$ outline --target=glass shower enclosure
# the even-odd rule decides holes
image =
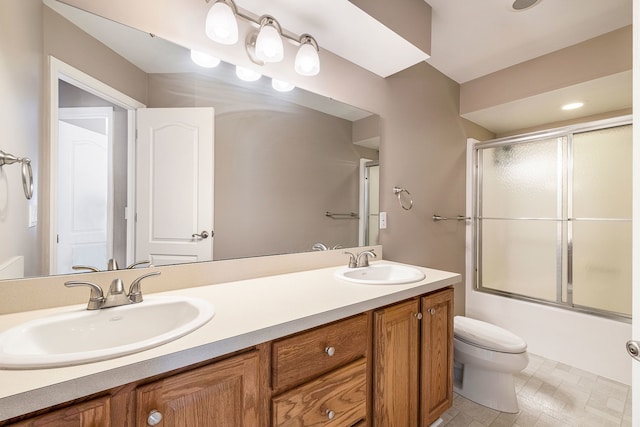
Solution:
[[[479,290],[563,307],[618,319],[629,319],[631,314],[632,125],[629,116],[532,134],[473,144],[473,220],[475,288]]]

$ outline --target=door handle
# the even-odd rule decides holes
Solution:
[[[205,230],[198,234],[199,233],[196,233],[192,234],[192,237],[195,238],[206,239],[209,237],[209,233]]]
[[[626,347],[627,351],[631,357],[639,361],[640,361],[640,346],[638,342],[638,341],[629,340],[628,342],[627,340]]]

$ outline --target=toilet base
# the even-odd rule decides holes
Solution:
[[[512,373],[492,371],[485,368],[477,369],[472,365],[466,364],[462,366],[462,376],[461,381],[454,381],[454,391],[464,397],[479,404],[501,412],[514,413],[519,412],[519,408],[516,394],[514,381]]]

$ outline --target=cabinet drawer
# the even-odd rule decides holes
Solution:
[[[331,370],[337,367],[366,355],[368,339],[367,326],[367,315],[363,314],[273,342],[272,349],[273,362],[272,367],[272,383],[274,390],[299,384]]]
[[[288,391],[272,399],[272,425],[280,427],[293,426],[323,426],[327,425],[344,426],[351,425],[366,417],[366,363],[364,358],[297,388]]]

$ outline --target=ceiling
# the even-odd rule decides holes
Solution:
[[[382,77],[387,77],[421,62],[425,61],[458,83],[463,83],[508,67],[575,44],[631,24],[632,16],[632,0],[542,0],[536,5],[520,12],[511,8],[512,0],[426,0],[432,8],[431,56],[426,54],[346,0],[301,1],[297,0],[235,0],[238,9],[245,14],[256,18],[264,14],[274,15],[285,31],[294,35],[308,33],[314,36],[321,48],[332,52]],[[584,116],[603,112],[603,108],[623,109],[631,106],[631,77],[602,79],[562,90],[467,114],[466,117],[497,134],[549,122],[549,111],[557,111],[558,98],[566,97],[571,92],[583,94],[584,98],[602,100],[590,106],[590,111],[583,110],[570,114]],[[504,114],[515,110],[520,114]]]
[[[514,0],[426,0],[432,8],[432,26],[431,57],[425,54],[345,0],[327,0],[320,2],[292,0],[236,0],[237,6],[258,16],[267,13],[276,16],[287,30],[299,34],[307,32],[315,36],[322,47],[385,78],[420,62],[425,61],[458,83],[463,83],[511,66],[587,40],[631,24],[632,20],[632,0],[542,0],[529,9],[515,11],[511,6]],[[613,76],[464,115],[469,119],[497,134],[573,118],[631,107],[631,73],[624,73],[618,76]],[[558,116],[559,107],[564,100],[573,96],[598,102],[590,102],[582,109]]]

